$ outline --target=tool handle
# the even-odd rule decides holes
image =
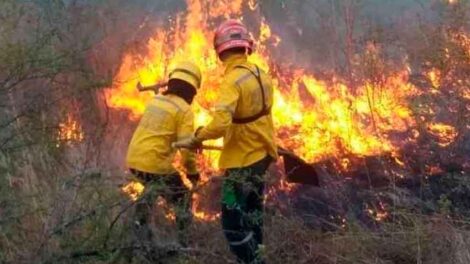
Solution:
[[[202,145],[201,149],[206,150],[222,151],[223,149],[223,147],[221,146],[216,146],[206,145]]]
[[[137,89],[139,92],[150,91],[155,91],[153,92],[158,93],[161,88],[168,86],[168,82],[161,82],[154,85],[148,86],[141,86],[143,85],[139,82],[137,85]]]
[[[198,149],[207,150],[211,150],[222,151],[223,149],[223,147],[219,146],[206,145],[202,145],[197,148]],[[176,143],[178,142],[174,142],[170,145],[174,148],[181,148],[188,149],[187,146]]]

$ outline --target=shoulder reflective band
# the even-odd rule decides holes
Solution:
[[[235,118],[235,116],[232,120],[232,123],[237,124],[244,124],[253,122],[266,115],[270,114],[271,110],[271,107],[267,107],[266,104],[266,98],[263,83],[262,85],[261,74],[258,66],[255,65],[257,72],[258,73],[255,73],[249,68],[243,65],[239,65],[234,68],[242,68],[247,70],[253,74],[256,78],[260,87],[262,96],[262,107],[261,111],[256,114],[252,116],[241,118]]]
[[[188,70],[180,68],[175,68],[169,75],[169,79],[171,79],[171,77],[174,73],[179,72],[181,72],[189,75],[193,77],[197,82],[197,88],[199,88],[201,83],[199,76],[198,76],[192,72]]]

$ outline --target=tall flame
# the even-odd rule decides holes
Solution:
[[[414,124],[411,111],[407,106],[407,97],[417,93],[417,89],[408,81],[409,70],[401,70],[379,82],[367,82],[353,89],[342,82],[338,78],[328,81],[319,80],[305,68],[293,67],[280,71],[273,67],[280,67],[271,56],[269,51],[279,45],[282,40],[271,28],[265,18],[261,16],[258,27],[250,26],[253,31],[257,50],[248,59],[273,76],[274,92],[274,104],[272,111],[277,133],[278,144],[293,151],[307,160],[312,162],[331,157],[335,157],[343,160],[344,166],[348,166],[347,154],[362,156],[392,152],[398,148],[397,143],[388,138],[391,131],[404,131]],[[177,15],[169,28],[157,28],[147,43],[147,51],[131,49],[124,55],[120,68],[114,79],[114,86],[106,91],[106,96],[111,107],[129,110],[129,119],[136,120],[140,117],[152,95],[147,93],[139,93],[135,87],[139,81],[143,84],[153,84],[166,78],[169,69],[176,62],[190,59],[202,68],[203,82],[193,107],[196,126],[206,125],[210,120],[210,109],[216,100],[223,69],[212,47],[214,21],[219,21],[223,18],[235,17],[239,18],[245,5],[251,12],[259,7],[255,1],[230,0],[218,1],[187,0],[187,12]],[[207,158],[211,167],[214,168],[219,155],[211,151]],[[222,144],[219,140],[208,144]]]
[[[279,144],[289,148],[309,161],[315,161],[332,156],[339,156],[345,153],[360,155],[369,155],[393,151],[394,145],[387,137],[388,131],[403,131],[413,122],[406,101],[407,96],[416,92],[413,86],[407,82],[408,72],[405,70],[387,78],[382,84],[366,83],[352,91],[347,85],[336,80],[328,83],[317,79],[305,69],[295,69],[286,74],[273,73],[270,69],[270,65],[274,65],[268,51],[282,40],[274,34],[264,18],[261,17],[257,45],[257,52],[250,57],[251,61],[273,75],[275,87],[275,103],[273,107],[274,122],[278,130]],[[151,94],[139,93],[135,87],[139,81],[146,85],[165,79],[168,69],[177,61],[190,59],[200,66],[204,76],[203,84],[193,107],[196,118],[196,126],[206,125],[210,120],[210,108],[216,99],[223,70],[212,47],[213,27],[209,22],[212,18],[235,16],[239,16],[244,3],[240,1],[215,1],[187,0],[188,7],[186,15],[177,15],[172,29],[158,28],[147,44],[149,51],[145,54],[132,50],[125,55],[118,73],[114,79],[114,88],[105,91],[111,107],[129,110],[131,119],[136,119],[142,114]],[[231,3],[223,6],[222,2]]]

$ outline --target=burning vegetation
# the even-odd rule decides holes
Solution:
[[[390,152],[399,147],[399,142],[394,142],[386,135],[391,132],[403,132],[414,126],[412,113],[408,106],[407,99],[418,93],[417,89],[408,82],[409,73],[406,69],[397,71],[389,76],[382,76],[383,82],[379,83],[367,82],[353,89],[335,77],[327,81],[319,80],[306,68],[297,68],[293,65],[286,71],[278,69],[283,65],[274,61],[269,50],[278,46],[282,39],[273,33],[265,18],[261,17],[257,19],[254,29],[258,31],[256,47],[256,53],[250,57],[251,61],[273,75],[276,89],[273,110],[273,114],[280,145],[292,150],[309,161],[313,162],[332,157],[340,158],[345,154],[364,156]],[[228,5],[226,9],[218,7],[214,10],[212,5],[206,5],[201,1],[188,1],[188,11],[178,16],[176,21],[170,21],[171,28],[156,28],[154,34],[144,46],[144,51],[132,49],[124,55],[123,61],[114,80],[115,86],[106,92],[110,107],[129,110],[129,120],[138,118],[143,112],[146,103],[153,95],[139,93],[135,88],[137,83],[151,84],[165,79],[169,69],[173,63],[188,58],[196,62],[202,69],[205,78],[200,92],[197,97],[196,114],[196,126],[207,124],[210,119],[210,110],[213,105],[220,84],[221,68],[212,47],[213,31],[211,21],[221,16],[235,16],[241,14],[243,5],[241,1],[237,4]],[[376,47],[371,47],[371,52],[379,52]],[[204,17],[199,14],[209,14]]]
[[[319,78],[307,67],[296,66],[294,61],[285,61],[275,57],[270,53],[285,41],[271,27],[265,17],[257,15],[257,1],[231,1],[230,5],[220,5],[196,0],[187,2],[188,9],[166,22],[167,26],[155,28],[147,41],[131,47],[124,55],[118,71],[114,78],[112,87],[105,92],[110,108],[127,110],[129,122],[137,120],[153,95],[148,93],[139,93],[135,87],[138,82],[149,85],[165,80],[169,69],[176,62],[188,58],[196,62],[202,69],[204,78],[194,109],[196,116],[196,126],[206,125],[210,119],[210,111],[216,98],[222,72],[212,45],[214,22],[223,17],[243,16],[255,33],[256,51],[249,59],[274,77],[275,91],[273,116],[277,132],[278,144],[323,169],[326,178],[332,175],[351,177],[356,181],[368,160],[374,159],[379,163],[389,159],[397,169],[385,172],[379,167],[368,173],[381,175],[386,183],[394,182],[392,174],[397,174],[399,179],[407,180],[414,177],[416,153],[411,154],[410,150],[430,143],[423,142],[424,138],[431,137],[437,148],[449,148],[455,146],[458,135],[468,129],[458,132],[456,127],[437,120],[446,120],[445,114],[436,113],[437,109],[423,100],[430,94],[438,96],[443,92],[464,100],[466,88],[455,88],[444,83],[444,74],[436,68],[416,74],[407,61],[388,72],[380,71],[383,46],[370,42],[365,46],[364,53],[352,62],[372,71],[373,76],[349,80],[333,74],[327,78]],[[217,152],[208,151],[200,158],[205,181],[216,175]],[[462,31],[450,32],[448,41],[460,48],[463,53],[458,55],[469,59],[470,48],[467,35]],[[376,202],[381,205],[379,209],[372,209],[367,203],[364,209],[374,220],[383,221],[389,215],[380,199]],[[204,197],[195,193],[193,211],[196,217],[204,219],[214,219],[215,213],[208,213],[198,207]],[[296,188],[281,182],[276,191],[291,192]],[[428,166],[439,168],[445,160],[430,160]],[[445,75],[448,80],[463,82],[454,79],[452,69],[447,67]],[[424,85],[413,80],[417,74],[429,83]],[[448,47],[443,47],[449,61],[458,54],[450,54]],[[462,166],[468,163],[468,155],[460,155],[464,160]],[[211,144],[221,145],[220,141]]]
[[[56,146],[58,147],[62,144],[70,144],[82,142],[84,138],[84,135],[79,122],[72,117],[73,116],[69,114],[64,121],[59,124],[57,139],[58,142]]]

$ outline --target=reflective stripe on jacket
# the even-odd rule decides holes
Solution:
[[[207,126],[199,130],[197,134],[197,138],[202,140],[213,139],[224,137],[224,150],[222,151],[219,163],[220,168],[240,168],[248,166],[262,159],[268,154],[275,159],[277,158],[277,149],[274,140],[274,128],[271,114],[265,115],[254,121],[244,124],[236,124],[232,123],[232,118],[245,118],[255,115],[261,111],[263,105],[261,89],[255,76],[248,70],[239,66],[244,66],[250,68],[253,72],[257,72],[255,65],[248,62],[246,55],[233,55],[225,61],[226,69],[223,81],[219,91],[218,101],[212,114],[213,119]],[[265,91],[266,106],[269,108],[273,105],[273,89],[271,79],[267,74],[261,71],[261,78]]]
[[[194,117],[190,107],[181,97],[171,95],[157,95],[146,107],[146,109],[134,134],[129,145],[127,156],[127,163],[128,167],[145,172],[157,174],[171,174],[177,172],[172,164],[175,158],[176,150],[171,147],[171,143],[185,138],[191,136],[194,130]],[[195,153],[187,150],[181,150],[182,163],[189,174],[197,173],[195,162]]]

